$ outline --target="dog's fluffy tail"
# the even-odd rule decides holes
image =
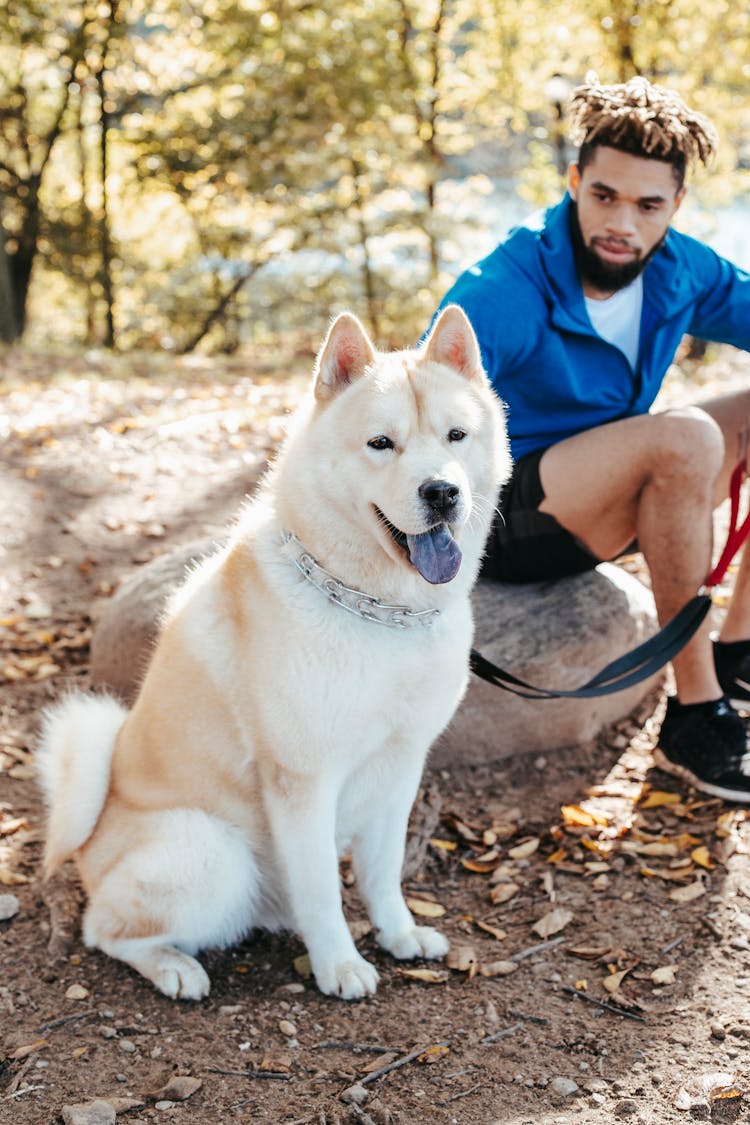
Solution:
[[[115,700],[104,695],[83,694],[70,697],[45,715],[41,743],[37,758],[40,779],[49,810],[43,875],[47,878],[89,838],[101,813],[108,789],[111,760],[118,731],[128,712]]]

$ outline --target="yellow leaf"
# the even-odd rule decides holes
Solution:
[[[445,914],[445,908],[439,904],[432,901],[414,898],[406,898],[407,905],[413,914],[422,917],[435,919],[441,917]]]
[[[418,1056],[416,1061],[421,1064],[430,1064],[436,1062],[449,1053],[449,1047],[443,1044],[437,1044],[426,1049],[422,1054]]]
[[[588,983],[586,979],[581,979],[576,981],[574,986],[576,990],[581,991],[587,991]]]
[[[691,859],[698,865],[706,869],[711,869],[716,866],[711,860],[708,848],[704,845],[696,848],[691,852]]]
[[[547,863],[556,864],[563,861],[567,858],[567,851],[563,848],[559,848],[547,858]]]
[[[476,952],[473,946],[465,945],[451,946],[446,957],[445,962],[446,966],[451,969],[462,972],[469,971],[472,967],[476,966],[477,960]]]
[[[454,841],[445,840],[436,838],[431,838],[428,843],[433,847],[439,850],[450,851],[455,851],[457,848],[457,843]]]
[[[583,808],[583,807],[576,805],[561,806],[561,811],[565,825],[583,827],[606,826],[609,820],[601,814]]]
[[[679,804],[681,800],[680,794],[672,792],[655,790],[651,790],[644,799],[640,803],[639,808],[654,808]]]

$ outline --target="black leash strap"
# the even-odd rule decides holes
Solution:
[[[474,650],[470,653],[470,668],[477,676],[489,683],[527,699],[578,698],[593,698],[621,691],[650,677],[671,660],[695,634],[707,616],[712,604],[710,594],[698,593],[656,634],[623,656],[616,659],[578,689],[557,691],[532,685],[503,670]]]

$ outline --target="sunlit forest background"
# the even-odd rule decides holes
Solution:
[[[716,122],[722,142],[711,176],[698,176],[680,223],[711,239],[713,213],[740,214],[750,181],[750,5],[729,0],[306,0],[6,0],[0,6],[0,340],[42,346],[226,353],[288,333],[317,338],[334,311],[347,307],[357,312],[381,341],[403,344],[423,329],[438,299],[460,268],[487,251],[514,220],[559,196],[570,151],[565,142],[564,100],[591,69],[606,83],[639,74],[675,88]]]

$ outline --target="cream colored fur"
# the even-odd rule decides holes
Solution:
[[[129,713],[107,696],[72,696],[47,715],[40,757],[42,779],[49,805],[46,873],[74,855],[89,900],[84,922],[84,941],[131,965],[169,996],[198,999],[209,993],[209,979],[194,954],[201,949],[231,944],[256,927],[294,930],[305,942],[319,988],[350,1000],[375,991],[378,971],[357,952],[343,915],[337,862],[342,849],[350,849],[359,888],[382,947],[398,958],[443,957],[448,943],[434,929],[416,926],[399,889],[407,823],[429,746],[449,721],[464,691],[472,629],[469,599],[497,495],[510,468],[502,410],[481,369],[476,340],[461,310],[446,309],[421,349],[377,354],[357,319],[346,313],[334,321],[317,362],[311,393],[293,421],[287,441],[256,499],[242,513],[227,546],[204,562],[175,594],[137,701]],[[347,584],[390,604],[441,611],[433,625],[401,630],[362,619],[335,605],[301,575],[282,546],[282,531],[292,531],[323,567]],[[447,520],[464,558],[453,580],[425,581],[383,524],[376,508],[398,529],[417,535],[437,523],[419,487],[437,479],[459,491]],[[386,436],[393,447],[373,448],[372,439]]]

